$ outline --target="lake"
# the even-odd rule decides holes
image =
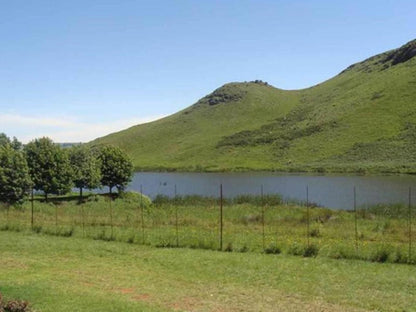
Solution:
[[[136,172],[128,188],[130,190],[140,191],[142,185],[143,193],[153,198],[159,194],[174,197],[176,184],[177,195],[195,195],[219,197],[219,188],[222,183],[224,196],[229,198],[245,194],[260,195],[262,185],[264,194],[280,194],[287,200],[306,201],[306,189],[308,186],[309,201],[325,207],[337,209],[353,209],[353,188],[356,188],[357,207],[382,203],[408,203],[409,186],[416,192],[416,176],[406,175],[392,175],[384,176],[380,175],[368,176],[342,175],[318,175],[253,172],[245,173],[180,173]],[[416,193],[412,198],[416,198]]]

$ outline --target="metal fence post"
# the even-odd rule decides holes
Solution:
[[[355,185],[353,189],[353,194],[354,198],[353,199],[354,209],[354,213],[355,219],[354,217],[355,225],[355,248],[357,253],[358,251],[358,234],[357,217],[356,199],[356,190]]]
[[[265,249],[265,214],[264,199],[263,188],[263,184],[261,184],[261,198],[262,216],[262,245],[264,251]]]
[[[142,238],[142,244],[145,244],[145,238],[144,221],[144,217],[143,200],[143,189],[141,184],[140,187],[140,198],[141,216],[141,220]]]
[[[309,201],[309,190],[307,185],[306,187],[306,199],[307,217],[307,247],[311,246],[310,245],[310,218]]]
[[[110,219],[111,235],[111,241],[113,238],[113,216],[112,201],[112,196],[110,193]]]
[[[175,218],[176,236],[176,246],[179,247],[179,241],[178,224],[178,211],[177,194],[177,187],[175,183],[174,188],[174,194],[175,198],[174,202],[175,206]]]
[[[223,248],[223,187],[221,183],[220,185],[220,248],[221,252]]]
[[[31,192],[31,229],[33,232],[34,224],[34,191],[32,187]]]
[[[411,187],[409,187],[409,192],[408,197],[409,195],[408,202],[408,229],[409,241],[408,252],[409,256],[408,262],[411,263],[412,261],[412,218],[411,199]]]

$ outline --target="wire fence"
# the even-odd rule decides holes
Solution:
[[[414,211],[411,201],[412,197],[410,187],[406,200],[407,204],[385,205],[378,205],[370,207],[357,207],[356,189],[351,190],[351,211],[339,211],[318,207],[309,201],[310,189],[305,187],[305,201],[296,203],[282,201],[278,195],[264,195],[262,185],[258,196],[242,196],[231,199],[225,199],[223,185],[218,185],[218,198],[185,197],[177,196],[176,185],[174,198],[158,196],[151,205],[141,189],[141,193],[131,197],[114,199],[101,195],[87,196],[81,204],[76,199],[58,198],[43,202],[32,193],[31,200],[21,206],[0,206],[0,230],[23,231],[68,237],[75,236],[110,241],[120,241],[135,244],[142,244],[160,247],[182,247],[217,250],[233,252],[261,252],[277,254],[282,253],[307,256],[327,256],[333,258],[351,258],[383,262],[416,263],[416,258],[412,249],[412,241],[414,237]]]

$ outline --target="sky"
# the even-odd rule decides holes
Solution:
[[[85,142],[134,125],[158,119],[186,108],[225,83],[260,79],[282,89],[299,89],[312,86],[334,76],[350,65],[382,52],[397,48],[416,37],[416,0],[379,1],[259,0],[151,0],[147,1],[39,0],[0,0],[0,131],[25,143],[38,137],[47,136],[58,142]]]

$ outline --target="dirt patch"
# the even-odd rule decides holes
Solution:
[[[121,289],[120,292],[123,294],[130,294],[134,293],[134,289],[132,288],[123,288],[125,289]]]
[[[148,294],[138,294],[131,297],[131,299],[135,301],[149,301],[151,298],[152,297]]]

